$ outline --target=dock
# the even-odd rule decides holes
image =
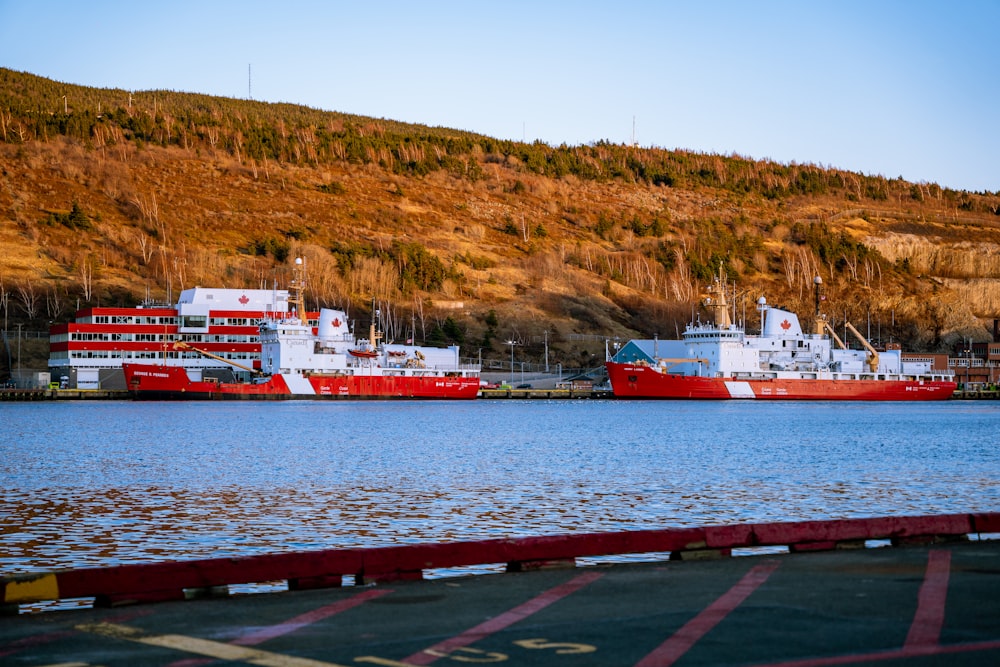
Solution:
[[[959,389],[952,395],[952,400],[995,400],[1000,398],[1000,390],[994,389]]]
[[[219,660],[232,663],[297,667],[503,663],[507,665],[617,665],[642,667],[677,664],[799,666],[882,664],[1000,664],[1000,538],[1000,513],[985,513],[697,527],[278,554],[40,573],[1,578],[8,617],[0,620],[0,662],[13,665],[200,665]],[[28,614],[20,608],[40,600],[91,596],[92,606]],[[501,566],[498,574],[442,576],[439,570],[488,563]],[[238,594],[234,589],[241,581],[280,584],[278,592]],[[592,559],[613,554],[644,554],[645,562],[603,564]]]
[[[0,402],[33,401],[106,400],[124,400],[132,398],[128,390],[102,389],[0,389]],[[481,389],[479,395],[479,399],[496,400],[513,399],[524,400],[528,399],[585,400],[606,400],[615,398],[612,390],[602,389],[566,389],[533,388],[529,389]],[[1000,390],[957,390],[950,400],[995,400],[1000,398]]]
[[[479,398],[484,399],[570,399],[577,400],[610,399],[615,398],[612,390],[545,388],[529,388],[527,389],[481,389]]]
[[[83,400],[118,400],[131,398],[129,392],[125,390],[81,389],[0,389],[0,402]]]

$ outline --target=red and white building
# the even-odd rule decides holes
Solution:
[[[78,311],[73,322],[55,325],[50,328],[50,355],[48,364],[52,380],[71,388],[90,389],[126,389],[121,363],[128,361],[159,360],[169,365],[185,366],[193,376],[231,378],[247,372],[192,351],[173,350],[173,343],[180,341],[243,366],[260,367],[259,325],[262,319],[289,311],[288,290],[251,290],[198,287],[182,291],[177,306],[145,305],[133,308],[115,308],[95,307]]]

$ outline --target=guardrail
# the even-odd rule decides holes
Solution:
[[[729,556],[734,548],[785,546],[791,552],[801,552],[863,547],[868,540],[889,540],[892,545],[968,539],[969,534],[1000,533],[1000,512],[988,513],[727,525],[606,533],[578,534],[372,548],[299,552],[31,573],[0,578],[3,590],[2,609],[7,613],[17,613],[18,604],[56,600],[93,597],[95,606],[104,607],[132,603],[190,599],[228,593],[228,585],[286,581],[289,590],[342,586],[344,576],[353,576],[356,585],[372,582],[422,578],[425,570],[505,563],[507,572],[554,566],[573,567],[576,558],[645,553],[669,553],[668,560]]]

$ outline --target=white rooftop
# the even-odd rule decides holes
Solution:
[[[178,303],[178,307],[182,304],[195,304],[208,306],[213,310],[288,312],[288,291],[284,290],[212,288],[196,287],[182,291]]]

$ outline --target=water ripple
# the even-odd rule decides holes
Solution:
[[[128,403],[0,405],[0,573],[288,551],[730,523],[1000,510],[1000,460],[992,443],[1000,409],[991,403],[891,404],[780,404],[651,402],[496,401],[465,404],[437,403],[132,404]]]

